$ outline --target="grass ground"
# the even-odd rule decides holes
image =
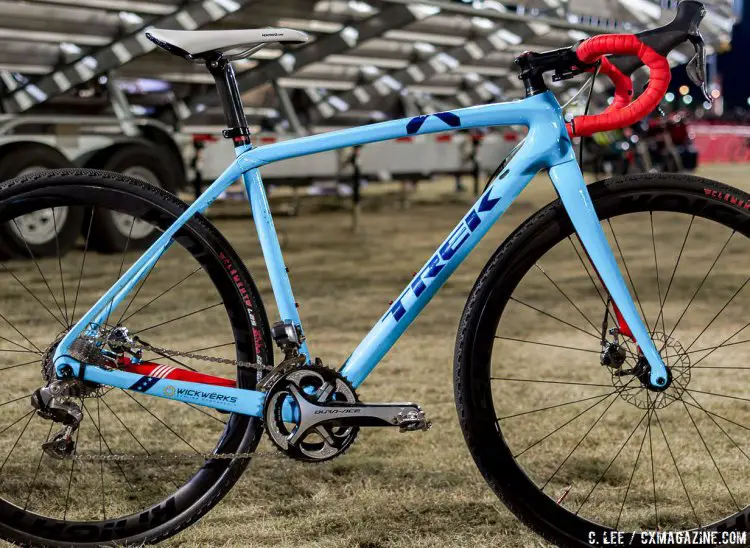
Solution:
[[[461,267],[358,392],[364,401],[418,401],[434,424],[427,433],[399,434],[396,430],[374,429],[362,432],[354,447],[343,457],[324,465],[308,465],[268,456],[255,459],[229,496],[197,524],[165,544],[169,546],[333,547],[396,548],[489,546],[518,547],[544,546],[537,536],[521,525],[489,489],[473,463],[458,426],[453,400],[452,365],[456,328],[470,288],[489,256],[513,228],[554,196],[550,184],[540,177],[531,185]],[[300,216],[275,219],[313,354],[334,367],[341,363],[459,220],[471,199],[451,192],[450,182],[423,184],[404,207],[382,193],[367,200],[357,233],[350,232],[350,213],[338,209],[312,214],[313,203],[303,202]],[[212,210],[215,223],[239,252],[260,285],[271,318],[275,318],[275,308],[252,227],[248,220],[234,217],[234,204]],[[169,344],[199,339],[193,348],[225,343],[226,324],[218,316],[180,322],[180,329],[156,330]],[[90,303],[118,271],[118,262],[93,254],[81,304]],[[209,287],[198,281],[167,301],[178,310],[186,297],[206,306],[214,305]],[[703,174],[750,190],[739,166],[704,168]],[[179,427],[208,434],[217,430],[211,419],[196,414],[174,419]],[[84,513],[97,486],[82,479],[71,490]],[[49,342],[50,324],[35,325],[30,311],[25,323],[35,343]],[[123,395],[111,403],[125,422],[138,420],[133,405]],[[14,488],[28,494],[29,466],[15,470],[15,480],[0,489]],[[76,277],[73,265],[80,263],[80,250],[66,257],[65,278],[69,288]],[[105,419],[114,451],[125,436],[112,417]],[[689,259],[696,264],[712,260],[709,246],[697,245]],[[515,334],[527,334],[540,327],[519,314]],[[108,504],[115,496],[118,470],[107,470]],[[139,297],[142,302],[178,278],[172,274]],[[607,427],[611,436],[629,432],[633,424],[615,421]],[[61,489],[65,482],[51,475],[40,482],[49,490]],[[636,237],[624,236],[621,243],[637,256],[639,244]],[[601,469],[601,461],[580,465],[578,472]],[[651,258],[645,253],[632,261],[634,271]],[[98,443],[95,429],[81,430],[90,443]],[[171,404],[156,402],[152,408],[171,414]],[[650,293],[643,298],[646,309],[659,300]],[[554,366],[565,354],[552,354],[548,367]],[[36,427],[43,438],[49,425],[39,421]],[[178,253],[167,265],[179,266],[182,259]],[[271,453],[268,441],[262,441],[260,452]],[[664,251],[665,273],[673,256]],[[532,397],[551,399],[550,394],[531,392]],[[49,261],[43,265],[51,273],[57,265]],[[531,283],[530,294],[537,294],[541,287]],[[580,337],[571,335],[568,344],[577,345]],[[159,323],[160,315],[141,321]],[[27,380],[39,375],[35,365]],[[595,316],[595,300],[587,301]],[[31,273],[31,265],[20,268],[21,272]],[[26,377],[19,375],[12,382],[22,383]],[[32,452],[38,440],[27,442]],[[739,260],[736,275],[744,272]],[[627,476],[627,468],[615,472]],[[5,383],[3,392],[14,388]],[[14,439],[3,437],[3,445]],[[201,424],[196,430],[190,420]]]

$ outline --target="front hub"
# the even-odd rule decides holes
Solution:
[[[691,376],[689,355],[678,340],[663,332],[653,332],[651,337],[665,364],[667,375],[663,385],[655,385],[650,382],[650,375],[651,369],[645,357],[637,353],[637,349],[627,343],[627,358],[618,367],[616,363],[609,366],[612,376],[613,385],[624,400],[641,409],[660,409],[680,400],[689,383]]]
[[[638,378],[643,387],[653,392],[662,392],[668,389],[672,382],[672,375],[670,366],[666,366],[666,378],[662,385],[656,385],[652,383],[650,378],[651,368],[645,357],[641,356],[634,370],[633,375]]]

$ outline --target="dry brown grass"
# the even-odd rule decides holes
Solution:
[[[193,527],[167,542],[167,546],[338,547],[384,548],[389,547],[543,546],[539,539],[512,516],[481,479],[460,434],[453,405],[452,362],[456,328],[465,300],[480,269],[509,231],[554,196],[549,182],[539,177],[459,269],[359,391],[363,401],[419,401],[434,424],[428,433],[400,434],[396,430],[378,429],[363,431],[354,447],[342,458],[325,465],[308,465],[276,458],[257,458],[226,499]],[[312,353],[333,366],[340,364],[464,213],[470,200],[451,193],[449,183],[424,184],[411,198],[411,206],[402,210],[385,197],[369,200],[358,234],[349,232],[350,214],[339,210],[313,215],[304,201],[301,216],[276,218]],[[572,460],[570,469],[554,490],[576,480],[570,499],[577,502],[608,461],[614,439],[623,440],[636,423],[628,420],[627,404],[622,401],[623,411],[610,415],[600,437],[592,440],[585,460]],[[256,240],[249,220],[227,217],[235,206],[215,209],[216,224],[244,258],[260,286],[272,319],[275,309]],[[218,311],[206,319],[180,322],[179,329],[156,329],[154,344],[186,349],[227,342],[226,322]],[[158,314],[141,320],[140,328],[173,317],[176,311],[207,306],[217,301],[203,278],[196,276],[177,294],[165,297]],[[189,429],[200,449],[209,448],[220,424],[196,412],[175,415],[174,403],[148,400],[148,405],[178,428]],[[120,262],[92,254],[78,307],[89,304],[117,273]],[[598,323],[601,313],[587,279],[582,280],[571,262],[570,271],[562,269],[558,280]],[[112,396],[112,405],[126,423],[137,422],[159,451],[170,444],[153,425],[149,426],[126,396]],[[538,359],[538,351],[515,349],[506,354],[514,364],[530,360],[538,375],[557,373],[569,357],[564,351],[548,353],[546,363]],[[620,240],[632,270],[643,274],[653,259],[651,250],[639,248],[638,226],[630,226]],[[510,412],[529,408],[529,400],[565,401],[565,394],[531,387],[500,403]],[[513,309],[513,331],[517,337],[541,331],[552,340],[561,335],[560,329]],[[53,325],[33,308],[15,311],[37,345],[47,342]],[[92,511],[99,475],[75,481],[72,492],[81,517]],[[145,288],[135,307],[181,277],[167,272],[170,268],[187,273],[181,254],[167,256],[161,281]],[[730,257],[726,286],[717,285],[713,290],[724,297],[747,275],[742,255]],[[0,488],[26,494],[34,466],[7,464],[16,467]],[[687,290],[713,258],[709,241],[690,250],[689,261],[696,275],[688,277]],[[4,373],[0,399],[39,378],[35,365],[10,378]],[[40,476],[36,489],[56,492],[65,487],[67,465],[58,464],[58,473]],[[111,415],[102,419],[115,452],[128,449],[128,438]],[[739,169],[729,166],[703,170],[709,176],[748,189]],[[570,372],[570,379],[602,381],[608,374],[594,361]],[[23,449],[31,456],[50,426],[37,419]],[[119,470],[111,466],[106,472],[109,504],[114,504],[116,489],[124,486]],[[632,468],[616,466],[612,469],[606,489],[622,489]],[[76,282],[80,251],[65,257],[66,287]],[[530,470],[558,451],[567,452],[561,441],[531,458]],[[655,287],[638,288],[647,311],[658,303]],[[697,485],[708,505],[722,501],[713,491],[715,482]],[[159,470],[145,467],[135,479],[144,485],[159,478]],[[533,428],[510,432],[511,444],[532,440]],[[95,452],[99,437],[89,423],[81,432]],[[685,467],[695,462],[687,451],[697,440],[684,437],[677,444],[685,450]],[[530,279],[523,291],[540,296],[544,282]],[[565,344],[592,346],[586,335],[571,334]],[[686,510],[678,496],[664,514],[680,514]],[[546,305],[574,322],[563,301]],[[621,460],[633,462],[638,444],[630,443]],[[13,306],[20,293],[4,293],[3,307]],[[664,250],[665,274],[677,252]],[[710,313],[710,301],[696,300],[696,309]],[[633,497],[632,505],[648,506],[648,499]],[[30,265],[16,267],[20,274],[33,275]],[[716,412],[737,412],[737,406],[723,405]],[[56,272],[56,262],[45,262],[44,272]],[[701,327],[687,322],[686,338]],[[739,469],[741,464],[730,458],[725,465]],[[677,488],[669,478],[659,488]],[[679,312],[677,306],[667,314],[672,320]],[[119,501],[123,509],[138,501]],[[554,421],[564,422],[566,415],[561,412]],[[19,363],[12,355],[2,363]],[[95,399],[87,407],[96,415]],[[271,451],[264,439],[260,451]],[[699,427],[710,428],[705,416]],[[735,394],[747,394],[740,384]],[[38,280],[34,290],[45,290]],[[3,435],[3,445],[14,440]],[[720,435],[709,441],[720,444]],[[35,495],[31,504],[42,504]],[[509,365],[497,362],[498,370]],[[176,475],[190,470],[177,468]],[[731,322],[719,326],[730,330]],[[743,362],[739,353],[732,360]]]

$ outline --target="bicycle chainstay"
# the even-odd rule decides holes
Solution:
[[[142,455],[123,453],[95,454],[75,454],[65,457],[65,460],[88,461],[99,462],[146,461],[150,460],[164,462],[188,461],[218,459],[226,460],[258,458],[258,457],[289,458],[279,451],[271,452],[219,453],[207,452],[179,453],[158,455],[149,453]],[[230,365],[240,368],[250,369],[261,372],[268,372],[273,370],[274,366],[253,362],[246,362],[224,358],[202,355],[194,352],[180,351],[156,347],[136,337],[128,342],[128,352],[150,351],[167,358],[176,356],[209,362]],[[108,337],[82,337],[73,342],[69,349],[69,355],[75,359],[94,365],[109,369],[116,369],[116,365],[112,360],[101,353],[99,343],[108,344]]]

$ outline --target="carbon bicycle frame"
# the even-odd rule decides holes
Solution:
[[[666,369],[634,304],[594,209],[567,132],[559,103],[550,91],[516,101],[479,106],[375,124],[283,141],[253,149],[249,145],[237,149],[237,158],[197,200],[179,217],[66,334],[55,351],[54,360],[58,377],[65,370],[79,377],[82,365],[66,353],[70,344],[84,332],[94,334],[109,314],[145,276],[171,244],[171,238],[193,215],[203,211],[242,175],[281,319],[301,324],[258,167],[269,163],[330,150],[414,135],[489,126],[522,125],[529,129],[523,145],[343,364],[340,371],[356,387],[360,385],[444,283],[536,174],[548,168],[550,177],[587,253],[651,367],[651,384],[660,385],[666,382]],[[146,394],[253,416],[262,416],[264,392],[152,377],[85,364],[82,378],[90,382],[133,390]],[[311,360],[305,343],[300,350]]]

